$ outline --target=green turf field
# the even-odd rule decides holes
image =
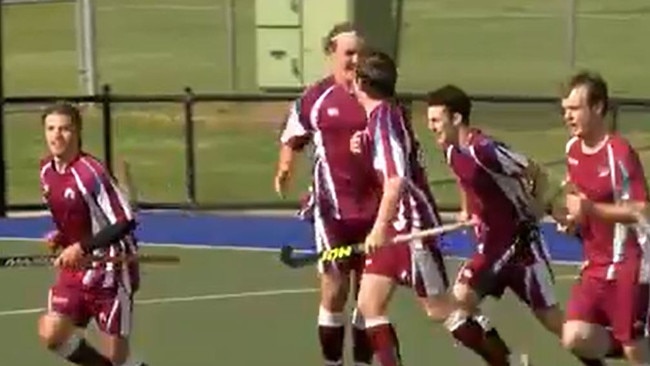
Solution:
[[[452,81],[475,93],[554,95],[566,69],[564,1],[502,0],[486,3],[476,0],[461,2],[446,0],[406,0],[400,56],[401,91],[420,91]],[[224,3],[220,0],[139,0],[137,4],[127,0],[98,1],[97,12],[100,78],[118,93],[178,93],[186,85],[197,91],[227,91],[228,84]],[[271,190],[279,126],[286,113],[286,103],[198,103],[196,117],[197,185],[199,201],[208,203],[278,201]],[[77,94],[73,7],[70,3],[5,7],[5,30],[6,94]],[[181,105],[166,104],[117,106],[114,111],[115,157],[130,161],[141,198],[148,201],[185,201],[183,120]],[[650,94],[650,78],[643,68],[650,60],[643,40],[650,20],[650,10],[643,0],[615,3],[605,0],[579,1],[577,64],[600,69],[609,78],[613,94],[621,96],[642,96]],[[561,159],[566,139],[557,106],[503,104],[499,105],[477,104],[474,122],[539,161]],[[6,142],[10,203],[39,203],[37,159],[44,151],[37,112],[7,113]],[[237,74],[241,90],[254,91],[255,73],[254,63],[253,0],[236,0]],[[649,110],[625,110],[620,115],[621,130],[638,146],[650,143]],[[427,151],[431,180],[450,176],[424,128],[424,107],[415,105],[414,120]],[[85,142],[88,150],[101,156],[100,112],[92,109],[85,112],[87,123]],[[438,185],[433,188],[442,204],[455,204],[456,197],[453,185]],[[303,163],[290,196],[293,200],[305,188],[308,165]]]
[[[137,297],[134,340],[136,353],[158,366],[186,365],[190,366],[220,363],[236,366],[271,364],[294,365],[319,364],[318,345],[315,330],[315,314],[318,302],[314,269],[290,270],[282,267],[274,253],[224,250],[157,248],[147,247],[142,251],[179,255],[183,261],[179,267],[144,267],[143,290]],[[0,271],[0,287],[3,291],[0,307],[0,329],[9,336],[3,338],[3,365],[64,365],[38,346],[36,320],[46,300],[46,290],[52,279],[49,269],[7,269]],[[453,347],[451,338],[439,326],[430,323],[406,291],[400,291],[391,309],[391,317],[396,324],[403,346],[404,362],[409,365],[465,365],[479,361],[463,349]],[[515,350],[530,354],[533,362],[540,365],[577,365],[509,293],[501,303],[487,301],[485,310]],[[557,266],[557,295],[564,303],[576,268],[571,266]],[[3,254],[38,251],[38,245],[26,242],[18,243],[2,242]]]

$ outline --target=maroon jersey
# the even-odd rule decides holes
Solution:
[[[648,189],[642,165],[636,152],[624,138],[618,135],[610,135],[595,148],[588,148],[582,144],[581,140],[574,137],[566,144],[568,180],[573,184],[592,201],[604,203],[615,203],[627,200],[648,201]],[[583,271],[584,275],[607,279],[615,279],[625,265],[638,266],[642,257],[642,250],[636,230],[623,224],[607,222],[591,216],[585,218],[580,224],[580,232],[582,237],[587,264]]]
[[[406,186],[400,198],[397,216],[392,223],[395,230],[399,232],[408,232],[413,229],[426,228],[439,225],[440,220],[436,205],[428,184],[426,171],[422,162],[423,157],[419,143],[412,129],[411,124],[404,118],[401,108],[389,102],[383,102],[370,112],[367,132],[370,143],[373,166],[376,172],[380,189],[386,179],[397,176],[406,178]]]
[[[45,201],[49,208],[54,222],[59,233],[57,239],[64,247],[76,243],[97,233],[103,228],[120,220],[133,219],[130,206],[113,179],[100,162],[89,154],[81,153],[60,172],[56,170],[53,158],[47,157],[41,161],[40,179]],[[93,263],[91,268],[78,270],[65,268],[59,272],[59,282],[69,285],[95,289],[112,288],[122,284],[128,291],[139,282],[136,265],[106,263],[106,264]],[[135,240],[130,236],[108,248],[95,250],[94,255],[115,256],[122,253],[131,254],[137,251]]]
[[[304,93],[294,104],[281,137],[281,142],[296,148],[303,148],[309,140],[313,145],[314,164],[313,168],[312,197],[318,215],[322,218],[349,220],[371,220],[376,214],[379,192],[371,190],[375,177],[370,165],[350,151],[350,140],[355,132],[364,130],[367,125],[367,118],[364,110],[351,92],[341,86],[334,84],[333,78],[326,78],[307,89]]]
[[[526,188],[524,173],[529,163],[528,159],[524,156],[514,152],[502,143],[495,140],[483,134],[480,130],[472,129],[467,146],[450,145],[445,147],[447,163],[454,173],[460,186],[466,194],[470,213],[478,218],[480,223],[477,229],[480,244],[478,248],[479,253],[489,254],[491,252],[499,255],[505,249],[510,247],[522,223],[536,221],[532,203],[533,198]]]

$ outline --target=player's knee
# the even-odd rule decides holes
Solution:
[[[321,282],[321,306],[333,312],[340,312],[344,309],[349,289],[348,277],[339,276],[323,275]]]
[[[584,357],[593,358],[600,358],[604,357],[608,350],[609,346],[609,340],[605,337],[601,337],[593,326],[579,322],[568,322],[564,324],[562,331],[562,344],[564,348]]]
[[[73,329],[69,329],[60,319],[60,318],[49,314],[45,314],[39,318],[38,325],[38,335],[43,345],[47,348],[54,351],[67,342],[73,333]]]
[[[361,315],[366,319],[381,316],[383,316],[385,312],[382,302],[375,301],[371,298],[367,297],[363,297],[358,300],[357,304],[357,308],[358,308]]]
[[[435,322],[441,323],[445,321],[453,310],[450,300],[446,295],[436,295],[438,296],[431,297],[424,300],[422,302],[423,307],[429,319]]]
[[[476,311],[478,306],[480,302],[480,298],[477,296],[476,292],[471,289],[468,285],[458,283],[453,286],[452,291],[453,299],[457,306],[470,313]]]

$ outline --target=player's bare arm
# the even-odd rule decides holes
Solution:
[[[276,173],[275,175],[274,184],[275,191],[280,197],[284,198],[285,193],[292,174],[296,152],[292,147],[286,144],[282,144],[280,149]]]
[[[404,184],[406,178],[399,176],[394,176],[386,179],[383,185],[383,194],[375,223],[365,242],[366,251],[371,253],[373,249],[380,246],[385,243],[386,232],[390,223],[396,215],[398,204]]]
[[[274,180],[274,188],[276,192],[280,197],[284,197],[288,185],[293,172],[295,157],[311,140],[311,135],[301,120],[301,112],[300,110],[302,103],[300,99],[292,105],[280,138],[281,145],[280,147],[276,172]]]
[[[632,224],[639,222],[640,213],[648,210],[647,202],[641,201],[628,201],[624,203],[615,203],[617,204],[592,202],[583,195],[578,193],[567,195],[566,203],[569,215],[576,218],[580,218],[586,216],[592,216],[607,221],[615,223]]]

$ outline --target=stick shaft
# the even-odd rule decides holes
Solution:
[[[84,261],[91,263],[120,263],[136,261],[142,263],[180,263],[180,258],[176,256],[158,255],[136,255],[134,256],[102,257],[90,257],[84,258]],[[17,267],[40,266],[52,266],[58,255],[19,255],[15,256],[0,257],[0,267]]]
[[[395,243],[400,243],[434,236],[438,236],[459,229],[467,227],[471,227],[475,225],[474,223],[470,222],[458,222],[439,226],[429,229],[406,234],[399,235],[394,238],[392,242]]]

